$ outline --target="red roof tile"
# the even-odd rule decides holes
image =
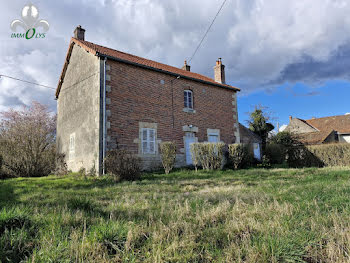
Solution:
[[[87,50],[93,54],[98,54],[108,56],[126,62],[132,63],[137,65],[149,67],[151,69],[160,70],[165,72],[163,73],[168,73],[177,74],[184,77],[190,78],[196,81],[203,81],[213,85],[234,90],[235,91],[241,91],[237,88],[229,85],[219,83],[212,79],[206,76],[196,73],[188,71],[161,63],[126,53],[120,51],[105,47],[86,41],[79,40],[75,38],[71,38],[70,46],[68,50],[65,64],[63,68],[56,92],[56,97],[58,97],[67,66],[72,48],[72,44],[77,44]]]
[[[322,144],[333,131],[331,130],[327,131],[320,131],[312,132],[297,134],[295,135],[297,140],[304,144],[309,145],[318,144]]]
[[[340,115],[338,116],[333,116],[329,117],[317,118],[306,120],[307,121],[305,122],[321,131],[332,130],[334,130],[340,133],[350,133],[350,115]]]

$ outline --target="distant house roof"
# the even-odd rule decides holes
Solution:
[[[335,132],[332,130],[330,131],[320,131],[305,133],[297,134],[296,137],[298,141],[302,143],[307,145],[320,144],[324,143],[328,137],[332,135]]]
[[[294,131],[299,141],[305,144],[319,144],[327,142],[334,141],[336,137],[335,136],[336,133],[341,134],[350,134],[350,115],[341,115],[337,116],[333,116],[320,118],[313,118],[308,120],[304,120],[299,118],[294,118],[293,120],[302,122],[306,125],[311,128],[311,132],[302,132]]]
[[[340,116],[335,116],[319,118],[315,118],[307,120],[305,120],[307,124],[308,124],[317,129],[320,131],[333,130],[337,131],[339,133],[350,133],[350,115],[338,115]]]
[[[98,45],[87,41],[81,40],[75,38],[71,38],[69,48],[67,54],[65,63],[63,67],[56,92],[56,98],[58,97],[64,77],[69,61],[72,49],[74,44],[78,45],[85,49],[94,55],[105,56],[118,61],[131,64],[142,67],[162,72],[168,74],[170,74],[193,80],[220,87],[230,89],[236,91],[240,91],[240,89],[226,84],[222,84],[217,82],[211,78],[200,74],[188,71],[161,63],[133,55],[109,48]]]
[[[239,124],[239,128],[241,143],[246,143],[244,144],[253,143],[261,143],[261,138],[249,129],[240,123]]]

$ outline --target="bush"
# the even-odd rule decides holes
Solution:
[[[339,143],[337,144],[329,144],[321,145],[307,146],[308,150],[326,166],[350,166],[350,144],[344,143]]]
[[[261,163],[257,164],[257,167],[264,168],[271,168],[271,161],[269,157],[265,155],[263,155]]]
[[[190,145],[190,149],[192,160],[192,162],[195,168],[196,173],[198,169],[198,166],[200,166],[200,154],[201,148],[199,143],[193,143]]]
[[[95,177],[97,175],[97,171],[94,163],[93,165],[89,170],[87,174],[87,175],[91,177]]]
[[[225,144],[223,143],[217,142],[219,143],[207,143],[209,150],[209,154],[210,162],[209,160],[210,165],[210,169],[216,169],[214,170],[221,169],[224,159],[224,152]]]
[[[141,162],[139,158],[123,149],[115,149],[117,150],[112,150],[108,152],[105,160],[105,167],[106,171],[116,177],[118,177],[123,180],[135,180],[140,178],[141,171],[140,162]]]
[[[65,155],[63,154],[57,154],[56,157],[56,167],[54,173],[55,175],[62,176],[68,174],[68,169],[67,164],[65,160]]]
[[[194,143],[191,145],[191,149],[192,161],[194,162],[195,166],[201,165],[203,169],[207,170],[220,169],[222,166],[224,158],[224,150],[225,144],[220,142],[216,143]]]
[[[350,166],[350,144],[344,143],[345,144],[340,143],[336,144],[327,144],[319,145],[305,146],[293,147],[289,152],[288,161],[289,167],[310,167],[317,166],[315,167],[330,166]]]
[[[176,155],[176,147],[175,143],[171,142],[163,142],[160,144],[160,148],[162,163],[166,174],[170,174],[169,173],[173,168],[175,163]]]
[[[22,110],[11,110],[1,113],[0,128],[0,154],[3,158],[5,172],[12,176],[22,176],[26,177],[37,176],[45,176],[54,171],[55,167],[55,156],[56,158],[55,141],[56,117],[50,112],[46,106],[33,102],[32,106],[23,108]]]
[[[281,145],[286,147],[286,148],[294,146],[299,145],[299,143],[291,133],[284,131],[282,132],[280,132],[270,138],[269,141],[270,144],[276,144]]]
[[[266,146],[265,154],[268,159],[269,159],[271,164],[282,164],[286,159],[287,149],[284,145],[272,143],[267,145]]]
[[[228,145],[230,159],[233,165],[234,169],[237,169],[246,167],[250,166],[253,162],[254,159],[251,145],[245,144],[232,144]]]
[[[86,175],[86,168],[82,167],[81,167],[78,172],[78,176],[83,177],[87,176]]]
[[[295,147],[291,147],[288,149],[287,162],[289,167],[299,168],[304,167],[320,167],[324,166],[321,160],[319,160],[316,156],[311,153],[307,147],[303,146],[293,146]]]

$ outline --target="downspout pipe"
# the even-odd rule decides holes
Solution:
[[[103,117],[103,124],[102,147],[102,173],[104,176],[105,172],[105,166],[106,148],[106,135],[107,131],[106,122],[106,67],[107,57],[104,57],[103,68],[103,99],[102,97],[103,111],[102,113]]]

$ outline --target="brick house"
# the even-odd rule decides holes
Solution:
[[[99,173],[103,173],[103,161],[107,151],[116,147],[124,148],[141,157],[145,170],[160,166],[159,143],[163,141],[174,141],[177,146],[176,166],[182,166],[191,164],[190,143],[208,141],[212,142],[221,141],[228,144],[240,142],[240,138],[237,111],[237,92],[240,90],[225,83],[225,67],[219,58],[214,67],[215,80],[210,78],[190,71],[190,66],[186,63],[181,69],[108,48],[84,40],[85,30],[79,26],[74,30],[74,36],[70,42],[67,54],[56,92],[57,106],[57,145],[58,151],[65,154],[68,168],[75,172],[82,167],[89,169],[94,166]]]
[[[308,120],[304,120],[299,118],[294,118],[290,115],[290,122],[284,131],[290,132],[296,135],[299,140],[304,144],[308,145],[328,143],[337,142],[350,143],[350,115],[341,115],[337,116],[333,116],[320,118],[313,118]]]

